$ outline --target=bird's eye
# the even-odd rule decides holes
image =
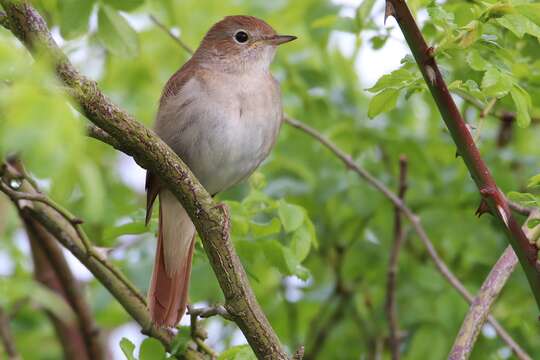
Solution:
[[[234,39],[239,43],[243,43],[247,42],[249,37],[248,35],[245,31],[241,30],[238,30],[234,35]]]

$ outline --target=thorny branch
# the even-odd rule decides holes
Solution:
[[[386,312],[388,318],[389,330],[389,343],[393,360],[399,360],[400,356],[399,324],[396,301],[395,297],[397,280],[399,254],[401,249],[402,244],[405,238],[405,232],[402,223],[402,216],[399,208],[395,206],[394,223],[394,240],[390,255],[387,277]],[[408,162],[406,156],[402,155],[399,160],[399,171],[398,194],[399,199],[403,202],[407,186],[407,174]]]
[[[458,153],[463,159],[471,176],[478,187],[481,196],[482,202],[493,216],[495,216],[506,231],[508,239],[514,250],[524,270],[537,303],[540,309],[540,263],[538,259],[538,249],[529,241],[511,212],[507,200],[498,187],[488,168],[483,160],[471,134],[456,105],[447,87],[434,57],[434,49],[428,46],[413,16],[404,0],[387,0],[386,16],[393,16],[401,29],[446,125],[458,149]]]
[[[473,297],[447,266],[437,252],[433,244],[422,225],[419,217],[394,193],[383,183],[376,178],[370,173],[356,163],[350,155],[346,153],[316,130],[301,122],[292,118],[286,117],[285,122],[312,137],[328,149],[338,158],[343,162],[346,167],[356,173],[370,185],[379,191],[396,206],[409,221],[434,262],[437,269],[450,284],[451,286],[455,288],[468,303],[472,303]],[[519,359],[531,359],[526,353],[512,338],[496,320],[491,314],[488,318],[489,321],[503,341],[508,345]]]

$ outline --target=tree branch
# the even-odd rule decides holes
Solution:
[[[467,302],[472,303],[473,297],[469,292],[443,261],[437,252],[432,242],[429,238],[421,223],[420,218],[410,210],[399,197],[394,193],[383,183],[377,179],[370,173],[361,167],[354,161],[350,155],[346,153],[325,137],[316,130],[301,122],[291,118],[287,117],[283,120],[288,124],[296,128],[309,135],[326,147],[338,158],[344,163],[347,168],[355,172],[371,186],[378,190],[398,208],[409,221],[434,262],[437,269],[450,284],[450,285],[456,289]],[[520,359],[531,359],[526,353],[511,337],[494,318],[490,315],[488,319],[500,337],[512,350]]]
[[[537,303],[540,309],[540,262],[538,262],[538,250],[535,245],[530,243],[520,226],[513,216],[504,195],[497,186],[489,170],[483,160],[470,132],[465,123],[446,85],[434,58],[433,49],[428,47],[407,5],[405,0],[387,0],[387,8],[391,10],[388,15],[394,16],[409,46],[446,125],[469,171],[479,190],[483,202],[487,204],[491,212],[499,221],[506,231],[509,241],[517,255],[524,270]]]
[[[4,192],[11,200],[23,218],[30,220],[44,229],[67,249],[94,275],[99,282],[103,284],[122,306],[142,328],[142,333],[160,340],[168,351],[172,350],[173,334],[168,330],[155,327],[152,323],[144,300],[124,277],[119,276],[119,271],[105,260],[99,258],[97,254],[88,250],[83,244],[78,231],[74,230],[74,225],[67,220],[65,216],[58,213],[57,209],[50,206],[50,202],[33,201],[16,197],[10,192],[5,192],[5,186],[0,186],[0,191]],[[9,184],[9,179],[20,176],[15,167],[8,164],[3,169],[3,173],[0,181],[2,185]],[[31,183],[24,179],[16,192],[31,193],[39,192]],[[200,355],[189,348],[185,355],[186,359],[193,360],[200,359]]]
[[[449,359],[454,360],[464,360],[469,358],[477,338],[495,301],[499,295],[512,272],[517,264],[518,260],[515,254],[509,245],[492,269],[480,289],[480,290],[472,303],[459,331],[458,335],[450,352]],[[529,229],[527,223],[529,219],[540,217],[540,211],[537,210],[532,212],[521,228],[530,238],[534,229]]]
[[[21,360],[21,358],[16,350],[15,341],[11,332],[10,326],[9,322],[11,321],[9,316],[1,306],[0,308],[0,342],[2,343],[9,360]]]
[[[64,358],[69,359],[106,359],[106,350],[101,340],[100,331],[96,325],[89,308],[81,292],[55,239],[40,225],[30,217],[20,213],[28,234],[34,265],[35,278],[63,298],[73,311],[76,316],[76,322],[69,323],[53,314],[48,314],[53,323],[59,339],[64,350]]]
[[[225,297],[225,307],[241,330],[259,359],[286,359],[287,356],[280,343],[278,338],[256,300],[244,270],[231,242],[228,230],[228,218],[177,155],[158,137],[109,100],[99,89],[96,83],[82,76],[72,65],[53,40],[44,20],[26,1],[0,0],[7,15],[9,28],[30,51],[34,52],[38,49],[55,64],[58,77],[64,82],[88,119],[112,137],[143,167],[158,175],[163,184],[176,196],[190,216],[200,236],[212,267]],[[41,220],[49,225],[48,230],[56,228],[44,216],[40,216]],[[37,216],[44,214],[30,209]],[[64,239],[66,244],[71,246],[70,239]],[[141,309],[134,307],[133,311],[138,313]],[[63,229],[55,229],[61,234]],[[97,271],[105,270],[98,266]]]
[[[389,327],[389,343],[393,360],[399,360],[400,356],[399,324],[397,310],[395,295],[397,278],[399,253],[405,237],[405,233],[402,224],[402,216],[399,208],[395,206],[394,225],[394,240],[390,255],[387,277],[386,311]],[[399,160],[399,172],[398,195],[399,199],[403,202],[407,186],[407,166],[408,164],[406,156],[402,155]]]
[[[193,50],[186,44],[182,41],[180,37],[172,33],[167,26],[158,20],[154,15],[150,15],[150,17],[151,21],[165,32],[184,50],[189,54],[193,54]]]

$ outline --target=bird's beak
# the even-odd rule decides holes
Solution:
[[[267,42],[274,45],[278,45],[293,41],[294,40],[298,38],[296,36],[288,35],[275,35],[267,39]]]

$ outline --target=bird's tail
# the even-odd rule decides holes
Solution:
[[[162,190],[159,194],[160,198],[159,215],[159,226],[155,262],[148,295],[148,300],[151,317],[154,323],[159,326],[174,326],[179,323],[185,311],[187,301],[194,242],[195,228],[186,211],[169,190]]]

